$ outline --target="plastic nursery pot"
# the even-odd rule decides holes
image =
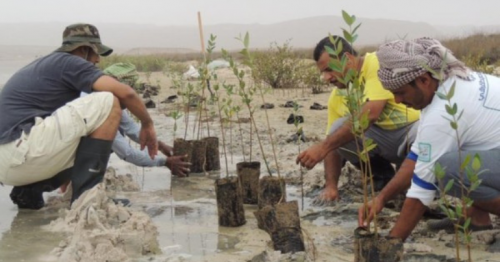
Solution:
[[[268,205],[253,213],[259,222],[257,223],[262,225],[262,229],[266,231],[271,237],[273,244],[273,248],[282,252],[282,253],[297,252],[304,251],[305,247],[301,227],[297,201],[293,201],[289,202],[285,202],[274,205]]]
[[[279,202],[286,202],[286,190],[285,181],[276,177],[267,176],[260,179],[259,183],[259,187],[258,204],[259,209],[267,205],[273,205]]]
[[[215,180],[215,186],[219,225],[227,227],[237,227],[245,224],[246,222],[244,210],[243,201],[241,190],[239,182],[238,177],[228,177]]]
[[[202,140],[206,142],[206,154],[205,171],[213,171],[220,170],[220,163],[219,142],[219,138],[217,137],[207,137]]]
[[[187,160],[190,161],[192,156],[192,141],[188,140],[185,140],[181,138],[178,138],[174,140],[174,145],[173,152],[174,150],[174,155],[177,156],[187,155]]]
[[[243,198],[243,204],[258,204],[259,185],[260,169],[261,165],[260,162],[253,161],[255,162],[243,162],[237,163],[236,168],[237,166],[237,172],[242,190]]]
[[[354,232],[354,246],[355,262],[384,262],[389,261],[393,262],[402,261],[403,257],[403,243],[401,239],[397,238],[392,238],[384,236],[376,235],[370,232],[364,227],[358,227]]]
[[[205,172],[206,156],[206,147],[207,149],[206,142],[203,140],[194,140],[190,143],[192,143],[192,149],[191,164],[192,164],[190,168],[191,172],[196,173],[198,173]]]

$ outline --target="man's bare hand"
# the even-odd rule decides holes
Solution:
[[[380,213],[382,210],[384,206],[384,201],[379,197],[377,197],[371,201],[369,201],[367,205],[363,205],[359,208],[358,213],[358,225],[361,227],[367,227],[370,222],[374,219],[375,215]]]
[[[300,165],[309,169],[311,169],[318,163],[324,159],[328,152],[328,151],[322,143],[311,146],[308,149],[304,151],[297,157],[296,162],[298,165],[300,162]]]
[[[327,206],[335,203],[335,200],[339,200],[340,198],[338,189],[329,187],[325,187],[323,190],[316,199],[313,200],[313,205],[320,206]]]
[[[171,171],[172,175],[174,175],[180,177],[185,177],[189,175],[191,163],[186,161],[187,155],[183,155],[185,156],[171,156],[167,158],[166,165]]]
[[[141,125],[141,128],[139,136],[140,144],[141,145],[140,149],[142,150],[146,147],[148,148],[148,152],[151,159],[154,159],[158,152],[158,144],[156,136],[156,133],[153,125],[152,123],[148,125]]]
[[[334,201],[340,199],[339,195],[338,190],[337,188],[329,187],[325,187],[318,197],[313,201],[313,205],[317,205],[322,206],[328,205],[334,203]]]
[[[170,146],[161,141],[158,141],[158,147],[159,151],[163,153],[164,155],[169,156],[167,157],[173,156],[173,148]]]

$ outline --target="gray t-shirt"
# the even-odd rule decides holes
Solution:
[[[104,74],[93,64],[80,57],[68,53],[58,52],[54,52],[31,63],[18,71],[8,80],[0,94],[0,144],[5,144],[15,140],[21,136],[22,131],[29,133],[34,123],[35,116],[45,118],[67,103],[79,97],[82,91],[88,93],[92,92],[92,87],[95,81]]]

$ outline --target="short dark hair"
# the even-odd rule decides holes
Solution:
[[[336,48],[336,44],[337,46],[340,41],[342,44],[342,49],[338,56],[342,57],[345,53],[349,53],[353,55],[357,56],[357,53],[353,48],[350,43],[345,40],[344,38],[337,35],[332,36],[334,43],[330,42],[330,37],[328,36],[322,39],[316,46],[313,53],[313,57],[316,62],[318,61],[323,52],[325,52],[325,46],[327,46],[335,50]]]

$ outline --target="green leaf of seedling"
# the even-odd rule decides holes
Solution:
[[[360,152],[359,157],[362,162],[366,162],[367,161],[367,157],[366,154],[361,153]]]
[[[472,235],[468,234],[466,234],[465,239],[467,244],[471,243],[472,239]]]
[[[336,57],[336,54],[334,49],[328,46],[325,46],[325,50],[329,55],[331,57]]]
[[[367,138],[365,141],[365,146],[367,147],[373,144],[374,140],[370,138]]]
[[[444,189],[444,193],[450,192],[449,191],[449,189],[450,191],[454,183],[454,182],[453,178],[452,180],[449,180],[446,185]]]
[[[472,163],[472,169],[477,172],[481,168],[481,164],[482,162],[479,154],[476,153],[474,156]]]
[[[349,15],[346,11],[342,10],[342,16],[344,20],[345,23],[350,26],[354,23],[354,17]]]
[[[435,166],[434,167],[434,172],[436,176],[436,177],[438,180],[442,180],[443,179],[445,174],[445,170],[439,162],[436,162]]]
[[[471,172],[471,174],[472,175],[468,176],[468,178],[470,182],[470,183],[474,183],[478,181],[479,179],[479,177],[477,173]]]
[[[469,182],[473,182],[472,180],[475,174],[473,170],[471,169],[473,168],[467,167],[466,167],[465,171],[467,179],[471,181]]]
[[[473,182],[470,187],[470,191],[475,191],[480,185],[482,181],[480,180]]]
[[[337,57],[339,57],[341,52],[342,52],[343,49],[344,51],[343,46],[343,42],[341,41],[339,41],[335,44],[336,48],[336,53]]]
[[[465,206],[466,208],[470,207],[473,203],[474,201],[469,197],[465,196],[464,199],[465,204],[466,204]]]
[[[367,129],[369,125],[369,121],[368,117],[369,111],[367,111],[363,113],[360,120],[360,125],[362,129],[362,130],[366,130]]]
[[[453,82],[452,86],[451,86],[449,91],[446,96],[447,100],[450,100],[454,95],[455,90],[455,86],[456,82]]]
[[[457,218],[459,218],[463,216],[463,209],[461,205],[459,203],[455,208],[455,213],[456,211]]]
[[[347,55],[344,53],[342,56],[341,60],[340,63],[341,61],[342,70],[343,72],[346,67],[347,67],[348,61]]]
[[[339,60],[335,59],[330,59],[330,60],[328,64],[329,68],[336,72],[342,72],[342,66]]]
[[[454,106],[450,107],[449,105],[445,105],[446,110],[448,114],[453,116],[454,115],[457,113],[457,107],[456,103],[452,105]]]
[[[365,148],[362,153],[366,154],[371,151],[378,146],[376,145],[378,144],[372,144],[370,145],[365,147]]]
[[[352,84],[352,89],[356,91],[355,94],[356,98],[358,98],[359,97],[357,93],[358,93],[357,91],[359,91],[359,82],[355,81],[357,79],[357,75],[358,71],[353,69],[348,69],[347,73],[345,74],[344,79],[347,82],[351,82]],[[346,64],[347,62],[347,61],[345,62]],[[344,64],[344,61],[342,61],[343,62]]]
[[[361,23],[357,25],[352,31],[353,34],[358,30],[361,25]]]
[[[450,122],[450,127],[451,125],[452,129],[457,130],[458,126],[456,122]]]
[[[457,117],[457,121],[460,120],[463,114],[464,110],[461,110],[459,116]]]
[[[439,205],[439,206],[442,211],[446,213],[447,209],[445,205],[441,202],[441,199]]]
[[[353,39],[352,35],[345,29],[341,29],[343,30],[343,35],[347,42],[352,43],[352,39]]]
[[[246,49],[249,45],[250,37],[248,32],[245,33],[245,34],[243,43]]]
[[[448,210],[447,214],[449,218],[453,221],[455,221],[456,217],[456,215],[455,210],[451,209],[452,208],[447,208]]]
[[[356,34],[352,34],[352,42],[350,43],[355,43],[358,37],[358,35]]]
[[[471,158],[470,154],[467,154],[460,167],[460,170],[464,170],[467,165],[468,167],[468,165],[470,162]]]
[[[440,92],[436,92],[436,94],[439,98],[443,100],[447,100],[447,96]]]

